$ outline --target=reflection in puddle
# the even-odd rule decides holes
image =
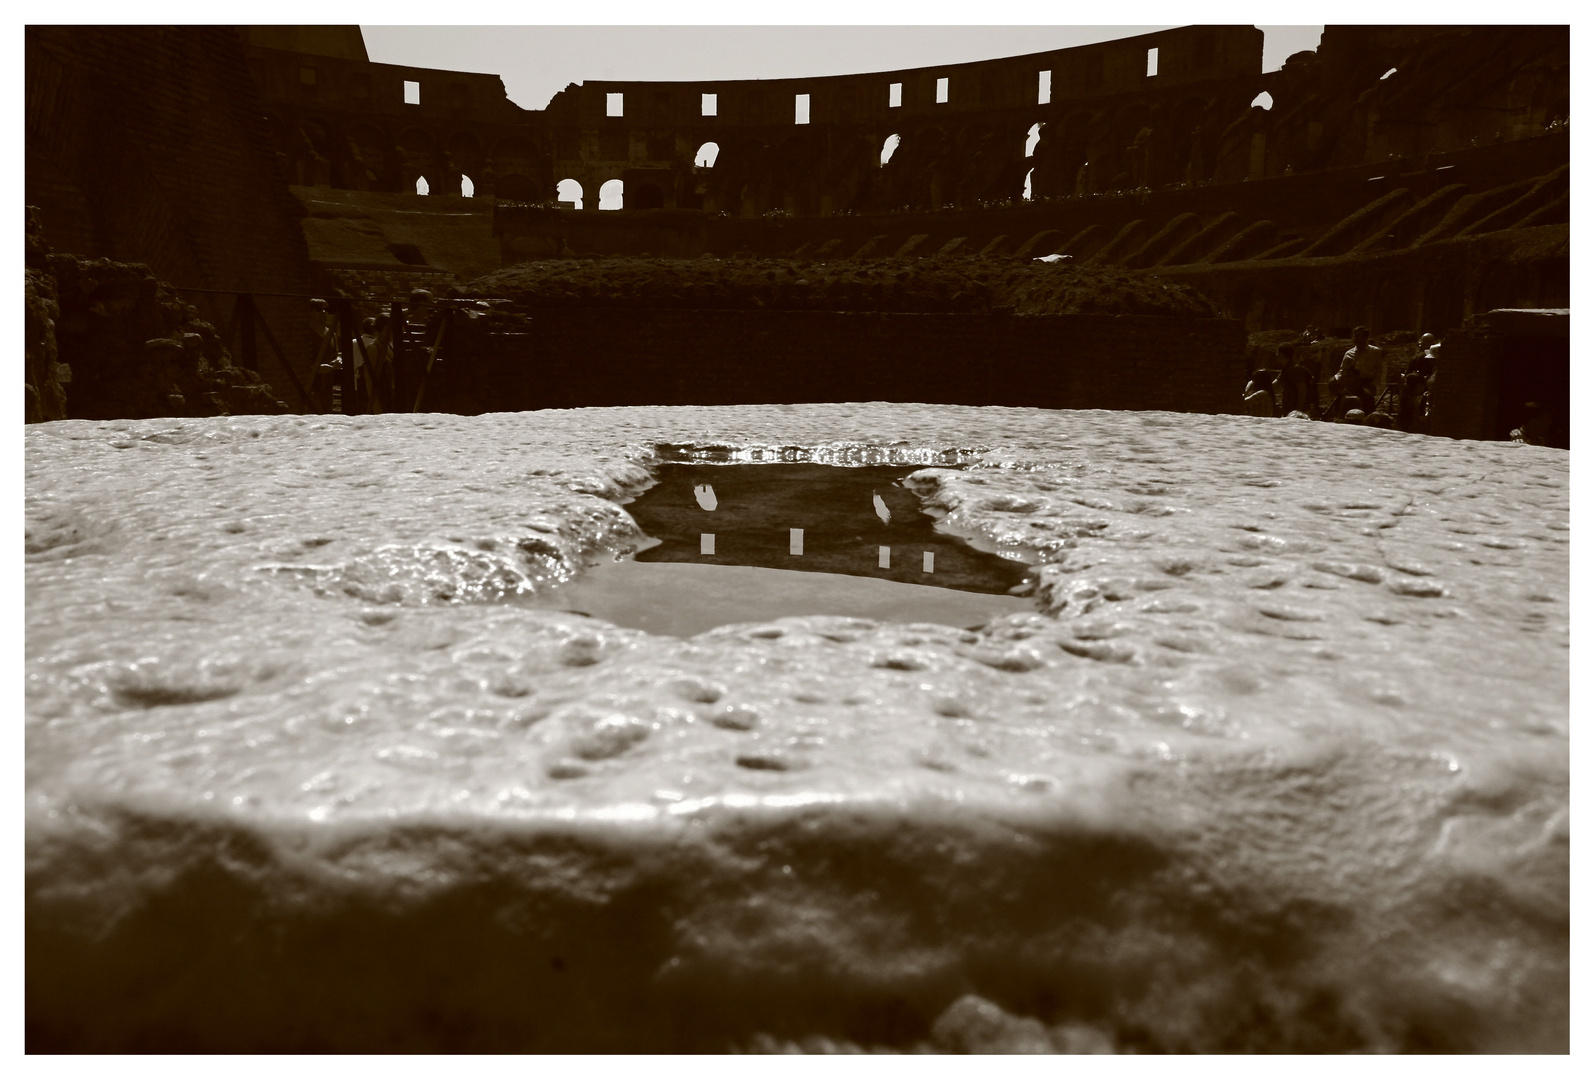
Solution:
[[[957,538],[937,531],[915,495],[899,483],[923,464],[836,466],[805,463],[703,465],[668,463],[658,467],[658,483],[626,507],[643,531],[658,542],[629,560],[595,567],[540,599],[539,606],[552,605],[654,633],[688,636],[722,625],[801,615],[837,615],[897,622],[927,622],[968,627],[1007,613],[1034,610],[1030,601],[1009,594],[1027,582],[1024,564],[976,549]]]
[[[901,623],[927,622],[959,627],[974,627],[1002,615],[1035,610],[1030,601],[1013,596],[970,592],[856,576],[728,565],[623,561],[597,566],[541,598],[538,606],[552,605],[655,634],[688,637],[727,624],[765,622],[789,616],[834,615]]]
[[[1025,564],[975,549],[957,537],[934,530],[935,521],[921,510],[919,497],[899,484],[921,465],[838,466],[784,463],[763,465],[660,465],[657,484],[626,507],[643,531],[661,543],[636,555],[638,562],[717,564],[868,577],[969,592],[1005,594],[1026,580]]]

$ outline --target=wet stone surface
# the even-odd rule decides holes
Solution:
[[[1243,417],[847,404],[789,407],[601,409],[491,416],[263,417],[31,425],[26,434],[26,881],[29,1032],[76,1049],[435,1049],[1022,1048],[1152,1050],[1566,1050],[1569,1040],[1569,457],[1556,450]],[[909,466],[904,485],[950,534],[1033,552],[1040,566],[1028,607],[978,624],[812,614],[665,635],[533,604],[648,542],[632,515],[670,444],[727,447],[726,460]],[[737,506],[738,493],[696,465],[716,491],[717,510],[704,512],[684,476],[681,536]],[[634,562],[644,570],[783,573],[760,567]],[[904,583],[835,574],[860,588]]]

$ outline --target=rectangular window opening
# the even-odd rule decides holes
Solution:
[[[888,105],[892,108],[901,107],[902,103],[902,92],[903,84],[899,82],[889,84],[889,98]]]
[[[606,93],[606,116],[611,117],[622,117],[624,113],[624,93]]]
[[[1050,70],[1043,70],[1038,73],[1038,104],[1049,104],[1051,93],[1051,78],[1052,74]]]
[[[1158,48],[1150,48],[1147,50],[1146,77],[1153,77],[1157,75],[1158,71]]]
[[[936,103],[947,103],[949,95],[949,77],[939,77],[936,83]]]
[[[418,81],[405,80],[403,86],[404,102],[407,104],[413,104],[417,105],[421,104],[420,85]]]
[[[717,116],[717,94],[711,93],[705,93],[701,95],[701,115],[709,117]]]
[[[810,94],[795,94],[795,112],[794,123],[800,125],[810,123]]]

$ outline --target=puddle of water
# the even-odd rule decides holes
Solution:
[[[1004,595],[977,593],[857,576],[730,565],[644,562],[629,559],[598,566],[539,598],[538,605],[570,610],[654,634],[689,637],[726,624],[763,622],[800,615],[835,615],[902,623],[927,622],[958,627],[973,627],[1005,614],[1035,610],[1030,600]]]
[[[857,576],[969,592],[1005,594],[1026,580],[1025,564],[980,550],[951,535],[934,530],[935,520],[921,511],[918,497],[898,483],[922,465],[877,465],[848,467],[814,464],[694,465],[666,463],[657,468],[658,483],[626,507],[643,531],[661,543],[636,555],[637,562],[714,564]]]
[[[668,461],[657,468],[657,483],[628,505],[628,511],[655,544],[631,558],[596,567],[538,598],[537,605],[575,611],[652,633],[689,636],[723,625],[768,621],[786,616],[833,615],[897,622],[929,622],[968,628],[1009,613],[1034,610],[1032,602],[1009,593],[1026,582],[1027,567],[935,530],[935,520],[921,510],[918,497],[899,482],[925,462],[842,466],[787,461],[768,464],[692,464]]]

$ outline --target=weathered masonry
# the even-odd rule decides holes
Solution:
[[[1308,323],[1445,328],[1488,309],[1568,304],[1568,33],[1566,27],[1326,27],[1318,50],[1294,54],[1279,72],[1261,72],[1261,31],[1249,26],[1193,26],[1088,46],[966,64],[809,79],[684,82],[590,82],[565,88],[540,112],[509,104],[496,77],[368,64],[356,29],[295,41],[282,28],[252,28],[251,60],[278,140],[281,169],[311,213],[305,225],[316,261],[338,275],[360,273],[365,283],[468,280],[499,264],[572,254],[732,255],[825,258],[958,254],[1067,255],[1076,261],[1180,275],[1253,330]],[[419,227],[436,211],[431,237]]]
[[[497,76],[371,64],[355,28],[250,28],[250,61],[289,182],[361,190],[459,192],[598,210],[602,189],[619,181],[625,209],[700,209],[746,217],[778,212],[798,216],[977,206],[994,201],[1244,181],[1447,151],[1529,135],[1565,119],[1568,108],[1567,27],[1326,27],[1319,50],[1294,54],[1279,72],[1261,72],[1263,32],[1249,26],[1192,26],[1080,47],[958,65],[807,79],[682,82],[590,81],[561,90],[544,110],[523,110],[508,101]]]
[[[539,111],[514,105],[497,75],[371,63],[357,27],[32,27],[27,36],[27,205],[38,208],[43,243],[64,255],[145,263],[242,355],[230,322],[245,298],[292,360],[261,352],[260,371],[284,398],[310,375],[327,320],[308,298],[344,296],[384,311],[418,287],[440,295],[515,262],[582,256],[754,256],[812,262],[942,259],[1023,260],[1048,255],[1192,286],[1239,329],[1452,330],[1496,309],[1563,309],[1570,304],[1569,32],[1567,26],[1327,26],[1318,47],[1263,73],[1261,31],[1249,26],[1191,26],[1082,47],[954,65],[806,79],[571,84]],[[1021,323],[967,318],[923,334],[944,312],[895,321],[904,342],[958,341],[983,356],[1021,366]],[[622,348],[669,363],[717,364],[728,388],[746,373],[658,335],[695,335],[689,320],[627,312],[639,328]],[[789,316],[724,320],[722,343],[821,341],[808,331],[862,332],[864,314],[814,310],[807,328],[765,334]],[[971,400],[981,388],[929,381],[915,391]],[[1060,405],[1110,401],[1106,383],[1083,396],[1047,386]],[[1508,422],[1480,403],[1467,430]],[[908,394],[902,379],[856,393]],[[624,326],[575,312],[568,319],[594,318],[618,342]],[[544,317],[551,358],[563,331]]]

